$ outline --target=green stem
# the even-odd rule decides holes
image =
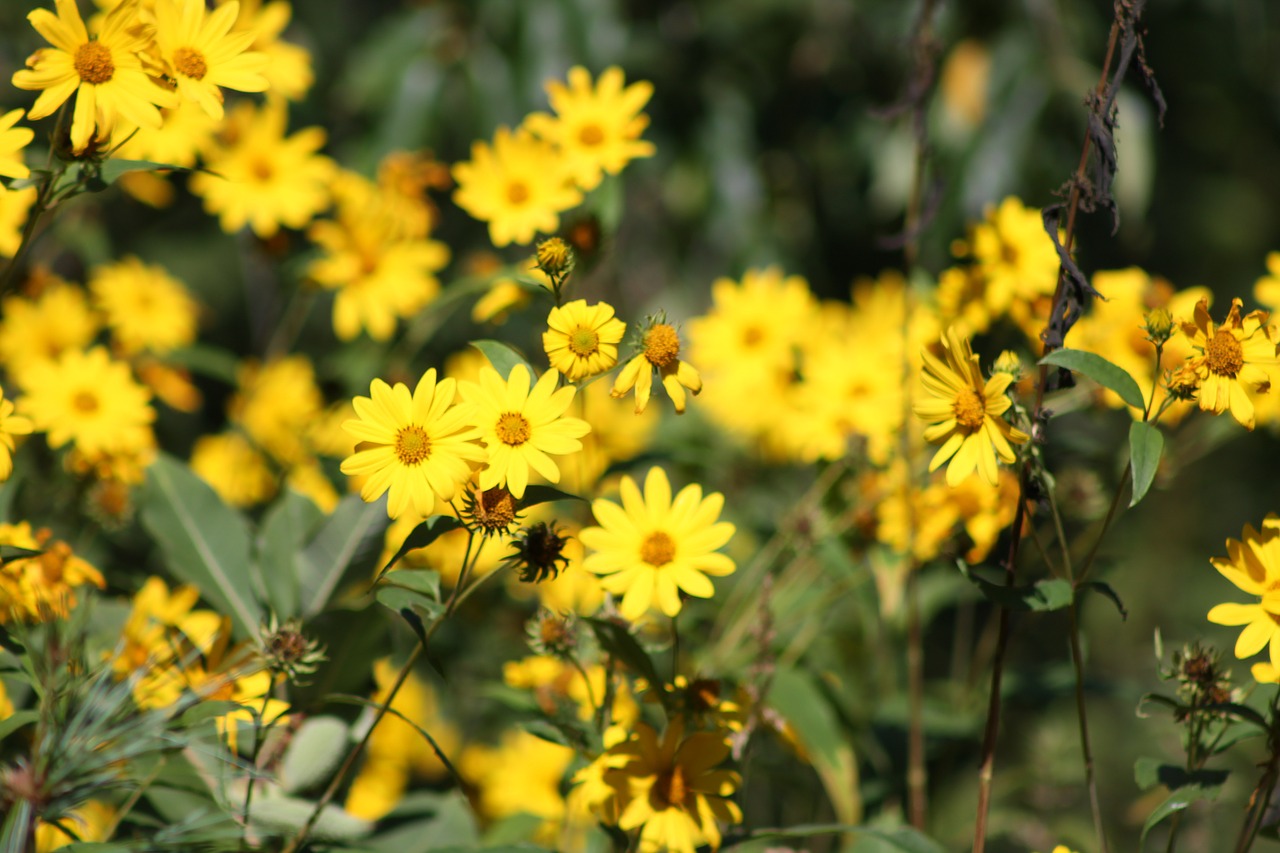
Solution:
[[[261,709],[254,719],[253,737],[254,741],[250,759],[249,771],[243,808],[243,830],[240,841],[241,849],[246,845],[250,821],[251,804],[258,771],[258,762],[262,746],[265,739],[265,717],[275,686],[275,674],[271,672],[268,687],[264,694]]]

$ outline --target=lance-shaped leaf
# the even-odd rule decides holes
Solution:
[[[1059,349],[1046,354],[1038,364],[1053,365],[1066,368],[1083,375],[1118,394],[1127,405],[1140,409],[1145,408],[1145,402],[1141,391],[1135,380],[1124,370],[1097,354],[1085,351],[1070,349]]]
[[[1133,484],[1130,507],[1136,505],[1147,493],[1156,475],[1164,444],[1163,436],[1159,429],[1148,423],[1135,421],[1131,425],[1129,435],[1130,454]]]
[[[525,365],[529,370],[530,376],[536,376],[537,374],[522,355],[508,344],[499,341],[483,339],[470,342],[470,345],[480,351],[489,361],[497,372],[504,377],[508,377],[512,368],[519,364]]]

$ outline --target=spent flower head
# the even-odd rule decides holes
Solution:
[[[503,565],[519,572],[519,579],[526,583],[538,583],[548,579],[558,577],[559,573],[568,566],[569,558],[563,553],[568,538],[563,536],[557,528],[557,523],[540,521],[521,529],[509,544],[513,552],[504,558]]]

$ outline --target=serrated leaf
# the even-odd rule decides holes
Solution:
[[[302,592],[300,607],[303,617],[310,618],[323,609],[348,573],[364,561],[362,557],[374,557],[381,549],[381,536],[389,521],[386,509],[386,496],[372,503],[365,503],[357,493],[343,498],[299,557],[299,585]]]
[[[1070,605],[1073,599],[1073,591],[1070,583],[1062,579],[1045,579],[1029,585],[1007,586],[994,583],[973,573],[963,561],[957,561],[962,573],[977,586],[983,596],[993,603],[1010,610],[1046,612],[1062,609]]]
[[[1141,390],[1130,374],[1101,356],[1090,352],[1065,348],[1052,351],[1039,360],[1038,364],[1064,367],[1083,375],[1118,394],[1127,405],[1141,410],[1146,406]]]
[[[461,521],[455,517],[444,515],[433,515],[420,523],[411,531],[394,555],[381,570],[380,575],[385,573],[389,570],[410,551],[429,546],[438,538],[444,534],[464,527]]]
[[[220,497],[183,462],[161,452],[149,468],[140,501],[142,523],[160,547],[166,565],[177,578],[195,585],[218,611],[230,617],[238,638],[256,636],[261,621],[261,607],[252,594],[249,526],[245,518],[222,501]]]
[[[523,364],[529,371],[531,377],[537,375],[522,354],[506,343],[494,340],[483,339],[471,341],[470,345],[480,351],[489,361],[497,372],[504,378],[509,377],[511,369],[518,365]]]
[[[568,493],[551,486],[543,485],[528,485],[523,497],[519,499],[519,505],[522,510],[542,503],[566,500],[577,500],[586,502],[586,498]]]
[[[1130,507],[1134,506],[1145,496],[1151,485],[1158,469],[1164,443],[1163,435],[1157,427],[1147,423],[1136,421],[1131,424],[1129,435],[1130,455],[1133,485]]]
[[[621,661],[635,674],[646,679],[651,686],[661,685],[663,681],[658,675],[655,667],[649,656],[625,627],[609,620],[594,618],[584,620],[590,625],[597,640],[604,651]]]
[[[1088,581],[1078,585],[1077,592],[1091,590],[1101,594],[1113,602],[1122,618],[1127,620],[1128,612],[1117,592],[1110,585],[1105,582],[1099,581]]]

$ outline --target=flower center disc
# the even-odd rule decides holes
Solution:
[[[660,567],[669,563],[675,558],[675,544],[669,535],[661,531],[657,531],[648,535],[641,545],[640,554],[642,560],[652,566]]]
[[[585,327],[578,327],[570,334],[568,347],[576,356],[585,357],[595,354],[599,349],[599,335],[592,329]]]
[[[667,324],[656,324],[646,334],[644,340],[644,355],[650,363],[659,368],[664,368],[673,364],[677,361],[679,353],[679,338],[673,327]]]
[[[96,41],[89,41],[77,48],[73,61],[74,68],[83,82],[96,85],[105,83],[111,80],[115,71],[110,49]]]
[[[957,422],[961,429],[967,433],[974,433],[982,426],[985,416],[985,406],[983,398],[972,389],[966,388],[957,393],[953,409]]]
[[[685,799],[687,788],[682,769],[678,764],[659,776],[654,786],[660,800],[664,800],[667,807],[679,806]]]
[[[72,401],[74,408],[80,412],[89,413],[99,410],[99,402],[96,396],[92,392],[82,390],[76,393]]]
[[[501,415],[498,420],[495,431],[499,439],[505,444],[511,446],[517,446],[526,442],[530,436],[530,426],[528,421],[519,413],[508,412]]]
[[[581,128],[578,135],[580,143],[585,146],[592,147],[599,145],[604,141],[604,134],[602,130],[598,125],[592,124],[588,124]]]
[[[395,444],[395,454],[402,464],[410,466],[417,465],[430,456],[431,444],[429,436],[421,427],[412,424],[401,429],[397,434]]]
[[[524,203],[529,199],[530,195],[529,189],[524,182],[514,181],[508,184],[507,191],[507,198],[509,203],[513,205],[520,205]]]
[[[1230,331],[1220,328],[1208,342],[1206,349],[1206,362],[1210,371],[1218,375],[1234,378],[1244,365],[1243,349],[1240,343]]]
[[[178,73],[195,80],[202,80],[208,71],[206,60],[201,52],[193,48],[187,47],[180,47],[174,53],[174,67]]]

